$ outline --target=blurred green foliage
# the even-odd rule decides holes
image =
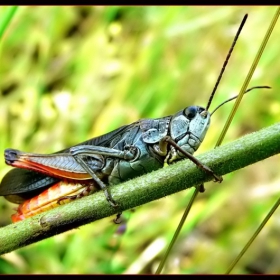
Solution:
[[[0,147],[2,156],[5,148],[14,148],[30,152],[51,153],[105,133],[141,118],[153,118],[172,114],[189,105],[206,105],[236,31],[245,13],[249,13],[249,17],[235,48],[210,110],[239,91],[277,7],[100,7],[19,7],[10,21],[0,42],[1,61],[0,66]],[[127,220],[126,231],[122,230],[108,218],[26,247],[0,257],[0,273],[117,273],[153,273],[157,267],[164,250],[174,232],[192,191],[188,190],[142,206],[123,214]],[[279,155],[226,176],[222,185],[207,184],[205,193],[201,194],[193,207],[189,218],[165,268],[164,273],[223,273],[250,237],[279,194]],[[227,142],[277,122],[280,111],[280,74],[279,45],[280,27],[278,22],[249,86],[269,85],[273,90],[257,90],[245,96],[226,137]],[[279,214],[275,213],[272,219],[233,272],[238,273],[280,273],[279,262]],[[198,153],[213,148],[232,105],[228,104],[217,111],[212,119],[212,125],[204,142]],[[0,221],[1,226],[8,224],[14,206],[1,198],[0,203],[1,214]],[[0,166],[0,179],[10,169],[1,159]],[[12,7],[0,7],[0,18],[4,18]]]

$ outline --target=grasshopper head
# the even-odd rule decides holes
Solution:
[[[197,150],[204,138],[209,127],[210,123],[210,113],[202,107],[198,106],[190,106],[174,115],[170,123],[170,135],[175,142],[184,150],[189,153],[193,154]],[[172,148],[170,162],[178,160],[184,157],[184,155]]]

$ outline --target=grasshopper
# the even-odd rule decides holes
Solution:
[[[106,198],[112,207],[119,207],[110,194],[108,187],[158,169],[163,167],[164,163],[171,164],[187,157],[203,170],[213,176],[214,181],[222,182],[222,178],[208,167],[196,159],[193,155],[204,139],[210,124],[211,115],[222,105],[236,98],[237,96],[227,100],[218,106],[211,114],[209,108],[218,85],[235,44],[247,17],[245,16],[237,33],[213,91],[205,108],[200,106],[189,106],[172,115],[154,119],[142,119],[131,124],[123,126],[109,133],[91,139],[64,150],[51,154],[39,154],[22,152],[15,149],[5,149],[5,163],[15,167],[5,175],[0,186],[0,195],[12,202],[20,204],[16,214],[12,215],[13,222],[19,221],[57,206],[62,203],[85,196],[99,189],[103,190]]]

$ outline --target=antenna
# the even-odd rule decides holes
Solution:
[[[239,96],[237,95],[223,102],[214,109],[210,115],[212,116],[216,110],[220,108],[220,107],[228,102],[233,100],[237,98]],[[250,88],[245,91],[244,94],[254,89],[271,89],[271,87],[267,86],[257,86]]]
[[[213,99],[214,95],[216,91],[220,81],[225,70],[225,68],[228,62],[235,45],[242,29],[247,19],[248,15],[249,14],[245,14],[245,15],[241,23],[236,35],[235,36],[234,40],[227,56],[222,68],[219,76],[212,92],[209,99],[208,103],[206,107],[206,111],[208,111],[209,108]]]

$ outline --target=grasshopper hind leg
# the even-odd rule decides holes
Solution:
[[[58,199],[57,203],[60,205],[62,201],[67,199],[74,200],[81,198],[85,196],[88,196],[91,192],[92,194],[92,191],[96,190],[96,188],[94,184],[91,184],[89,185],[79,193],[75,195],[72,195],[64,196]]]

